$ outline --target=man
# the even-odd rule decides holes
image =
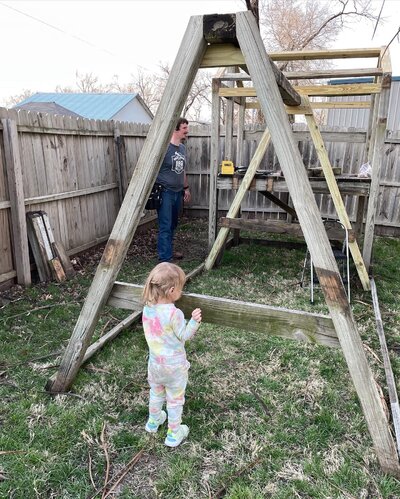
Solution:
[[[185,172],[186,162],[186,149],[182,142],[186,140],[189,131],[188,126],[188,120],[184,118],[179,118],[160,169],[156,182],[163,186],[162,199],[161,206],[157,209],[158,219],[158,240],[157,244],[158,256],[160,262],[168,262],[174,259],[179,259],[184,256],[180,253],[173,253],[173,243],[174,233],[178,223],[178,218],[182,201],[189,203],[191,196]]]

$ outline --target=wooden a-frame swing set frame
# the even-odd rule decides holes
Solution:
[[[400,467],[396,448],[374,378],[366,358],[358,331],[309,180],[287,118],[286,103],[292,113],[300,110],[306,117],[327,180],[332,188],[331,192],[341,221],[352,228],[335,182],[323,142],[313,117],[312,107],[307,97],[296,92],[285,77],[272,63],[266,52],[253,15],[249,11],[232,14],[191,17],[157,112],[143,147],[120,210],[87,296],[57,372],[47,383],[49,393],[62,393],[70,388],[81,365],[106,341],[140,317],[140,286],[115,282],[138,224],[146,202],[162,161],[175,124],[183,107],[197,71],[200,67],[245,66],[252,80],[267,127],[226,218],[233,219],[237,214],[241,200],[251,181],[270,140],[273,142],[302,231],[310,252],[330,314],[326,316],[268,306],[199,295],[185,294],[178,304],[186,312],[192,309],[194,304],[202,308],[204,321],[263,332],[342,348],[369,430],[380,465],[384,471],[400,477]],[[107,304],[136,311],[95,344],[89,346],[102,309]],[[213,245],[205,263],[191,273],[190,278],[204,269],[211,269],[226,239],[229,228],[223,227],[215,240],[213,235],[210,241]],[[217,146],[219,117],[212,124],[212,133],[210,177],[211,195],[216,195]],[[368,273],[356,241],[353,237],[351,250],[364,290],[369,288]],[[382,126],[374,132],[374,144],[378,143],[383,130]],[[216,220],[216,203],[210,205],[210,220]],[[375,146],[372,162],[379,163],[379,152]],[[373,229],[373,214],[368,214],[367,221]],[[381,97],[377,114],[386,106]],[[213,118],[219,105],[213,99]]]

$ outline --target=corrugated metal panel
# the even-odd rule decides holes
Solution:
[[[369,110],[365,109],[330,109],[327,113],[327,125],[332,126],[345,127],[368,128]],[[393,77],[392,81],[389,105],[387,128],[389,132],[400,131],[400,77]],[[331,98],[332,101],[363,101],[370,100],[370,96],[347,96],[345,97],[339,97]],[[331,80],[329,84],[372,82],[373,79],[361,78],[359,79]]]
[[[137,93],[128,94],[104,93],[100,94],[88,93],[36,93],[19,104],[19,105],[31,102],[54,102],[86,118],[107,120],[112,119],[115,114],[128,103],[137,97]]]

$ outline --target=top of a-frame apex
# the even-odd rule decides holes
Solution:
[[[212,14],[203,16],[203,32],[205,40],[208,42],[209,46],[200,65],[201,68],[207,68],[229,66],[240,66],[245,64],[236,36],[236,13],[229,14]],[[391,68],[389,51],[387,46],[379,47],[308,50],[269,52],[268,56],[274,61],[323,60],[352,59],[357,59],[378,58],[377,67],[382,69],[384,73],[391,72]]]
[[[212,14],[203,16],[203,35],[209,47],[216,46],[220,47],[227,44],[237,50],[238,50],[241,56],[241,62],[239,66],[247,71],[245,59],[242,54],[236,34],[236,14]],[[283,101],[286,105],[295,106],[299,106],[301,102],[301,97],[292,86],[281,71],[273,64],[271,66],[274,72],[275,78]],[[229,56],[226,61],[218,66],[231,66]],[[203,67],[202,63],[199,67]]]

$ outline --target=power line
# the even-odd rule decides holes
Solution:
[[[44,25],[61,33],[77,40],[92,47],[102,51],[116,58],[120,58],[120,56],[114,53],[103,47],[97,45],[85,39],[74,34],[68,32],[50,23],[16,8],[9,5],[1,1],[0,0],[0,5],[1,5],[20,14],[29,18]],[[149,69],[140,65],[133,63],[138,67],[148,71],[150,71]]]

